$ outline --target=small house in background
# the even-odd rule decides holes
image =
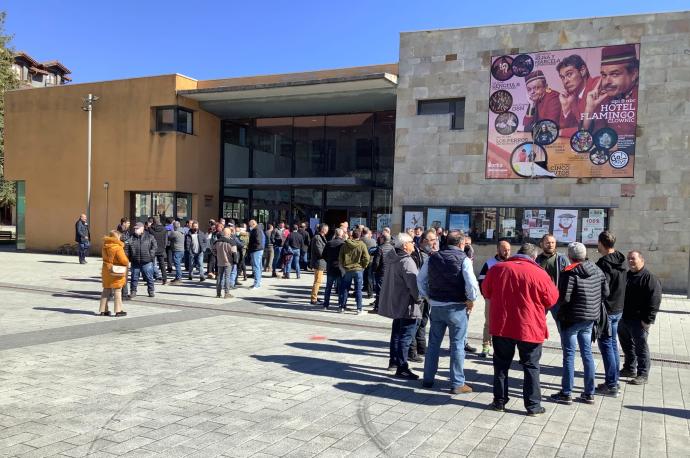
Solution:
[[[14,57],[14,62],[12,67],[20,82],[20,87],[24,88],[33,87],[37,87],[56,86],[68,83],[72,80],[68,75],[72,73],[70,70],[57,60],[48,61],[42,63],[37,61],[24,51],[18,51]]]

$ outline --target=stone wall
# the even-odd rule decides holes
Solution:
[[[690,237],[690,12],[681,12],[430,31],[401,34],[397,110],[393,221],[399,230],[403,205],[523,205],[614,206],[608,226],[617,234],[619,250],[640,249],[651,270],[659,275],[667,292],[687,290]],[[487,131],[490,58],[494,55],[620,44],[641,42],[641,51],[635,179],[618,179],[490,180],[484,178]],[[416,116],[417,100],[465,96],[465,130],[451,131],[448,116]]]

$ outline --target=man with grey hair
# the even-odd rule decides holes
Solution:
[[[528,415],[533,416],[542,414],[546,411],[541,405],[540,372],[540,361],[543,343],[548,337],[548,328],[546,324],[546,312],[558,300],[558,291],[547,273],[535,261],[537,250],[534,244],[524,243],[516,255],[496,264],[488,270],[482,284],[482,293],[489,308],[489,330],[494,348],[493,362],[494,370],[493,392],[494,398],[491,408],[497,411],[504,411],[508,398],[508,373],[517,347],[519,354],[519,360],[524,372],[523,399]]]
[[[467,333],[468,318],[478,294],[479,289],[471,261],[464,252],[465,234],[461,231],[451,231],[448,235],[447,248],[430,254],[428,261],[422,265],[417,281],[421,297],[427,298],[431,308],[429,341],[425,361],[423,387],[432,388],[438,367],[439,352],[447,327],[449,331],[451,351],[450,360],[450,394],[462,394],[472,392],[472,388],[465,383],[464,368],[465,351],[464,344]]]
[[[563,369],[561,390],[550,397],[553,401],[564,404],[571,404],[574,379],[574,362],[576,346],[580,348],[584,369],[584,391],[579,399],[588,404],[594,404],[595,380],[595,365],[591,350],[593,326],[601,317],[602,305],[609,294],[608,284],[603,273],[592,261],[588,260],[586,247],[582,243],[574,242],[568,245],[568,256],[571,264],[560,273],[558,284],[559,294],[557,318],[560,324],[561,342],[563,354]]]
[[[408,351],[417,328],[418,320],[422,317],[417,282],[418,269],[410,255],[414,250],[414,245],[411,237],[405,233],[401,233],[396,237],[395,248],[386,254],[386,263],[387,267],[382,287],[379,308],[379,315],[393,319],[390,343],[390,350],[389,369],[396,368],[396,377],[412,380],[416,380],[420,377],[411,371],[408,364]]]
[[[181,231],[181,226],[179,221],[174,221],[172,224],[173,230],[168,233],[168,239],[175,268],[175,276],[173,280],[170,284],[175,285],[181,284],[181,278],[182,274],[181,269],[181,264],[184,254],[184,235]]]
[[[374,279],[374,289],[376,294],[373,309],[368,312],[374,314],[378,313],[378,307],[382,283],[385,273],[385,255],[394,248],[391,238],[390,230],[386,231],[384,227],[384,230],[378,238],[378,245],[372,257],[372,262],[371,266]]]
[[[323,258],[326,262],[326,280],[323,310],[328,310],[330,303],[331,293],[334,286],[335,288],[335,296],[339,297],[340,286],[341,282],[341,275],[339,257],[340,251],[344,243],[345,230],[340,227],[335,229],[333,238],[327,242],[323,252]]]

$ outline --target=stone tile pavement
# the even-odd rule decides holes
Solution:
[[[568,407],[544,402],[548,413],[540,417],[526,417],[522,410],[520,373],[515,371],[508,413],[485,410],[491,399],[491,361],[468,356],[465,373],[475,393],[450,397],[447,391],[448,357],[442,355],[438,382],[433,390],[422,389],[419,383],[396,380],[386,371],[389,321],[377,316],[323,313],[305,305],[307,276],[298,282],[266,281],[265,292],[239,291],[244,300],[216,302],[210,285],[179,287],[179,291],[199,292],[200,297],[168,300],[161,291],[155,301],[127,302],[127,319],[91,317],[84,312],[98,308],[93,293],[101,287],[94,281],[69,294],[74,278],[96,276],[97,261],[85,266],[37,262],[68,260],[62,257],[0,252],[0,390],[0,456],[166,456],[288,456],[295,457],[318,456],[479,456],[690,456],[690,365],[654,363],[649,385],[640,387],[623,384],[620,398],[597,398],[594,406],[576,403]],[[675,311],[669,320],[670,342],[687,342],[688,301],[665,299],[663,308]],[[561,352],[546,350],[543,357],[542,386],[545,397],[560,387]],[[473,332],[479,332],[482,320],[471,320]],[[576,378],[576,392],[582,389],[581,378]]]

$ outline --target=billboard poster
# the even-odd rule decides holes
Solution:
[[[446,218],[447,210],[443,208],[429,208],[427,211],[427,221],[429,228],[433,228],[435,229],[440,227],[444,229],[446,222]]]
[[[633,178],[636,137],[640,44],[625,44],[610,46],[537,52],[513,55],[492,56],[490,81],[488,132],[485,176],[490,179],[549,178],[565,177],[582,178],[600,177],[621,178]]]
[[[604,220],[603,216],[591,216],[591,210],[589,218],[582,218],[582,243],[586,245],[598,245],[598,240],[599,234],[604,231]]]
[[[424,220],[423,211],[406,211],[404,214],[404,229],[406,230],[410,228],[424,227]]]
[[[470,225],[469,223],[470,219],[470,215],[465,213],[451,213],[449,217],[449,225],[448,229],[451,231],[456,230],[460,230],[465,233],[469,233]]]
[[[557,242],[566,243],[575,242],[577,238],[577,229],[578,223],[577,210],[570,210],[554,209],[554,221],[553,234],[557,241]]]
[[[385,227],[390,227],[391,225],[391,219],[392,215],[390,214],[379,214],[377,217],[377,232],[382,232]]]

